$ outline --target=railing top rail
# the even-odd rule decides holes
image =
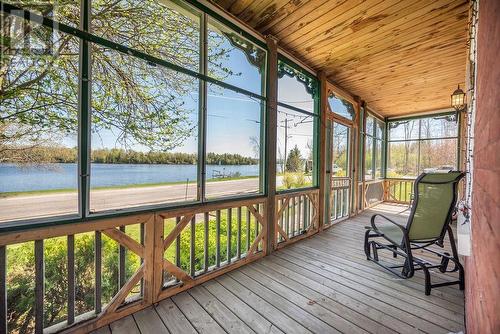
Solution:
[[[157,212],[158,215],[165,219],[175,217],[182,216],[188,214],[195,214],[232,208],[252,205],[257,204],[265,204],[268,198],[264,197],[251,198],[247,199],[236,199],[233,201],[227,201],[219,203],[205,203],[194,206],[192,206],[164,211]]]
[[[380,183],[385,181],[385,179],[378,179],[374,180],[369,180],[365,181],[365,184],[375,184]]]
[[[139,214],[121,217],[109,218],[104,218],[100,220],[96,220],[46,227],[35,228],[27,230],[3,233],[0,238],[0,246],[3,246],[31,241],[71,235],[82,233],[98,231],[126,225],[145,223],[154,218],[154,214],[150,213],[145,213],[143,214]]]
[[[291,192],[281,193],[275,195],[276,199],[281,199],[295,197],[301,195],[311,194],[315,193],[319,193],[319,189],[314,189],[300,190],[299,188],[299,190]]]

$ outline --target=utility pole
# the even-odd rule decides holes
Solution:
[[[287,134],[288,126],[288,118],[285,118],[284,123],[285,121],[284,139],[284,160],[282,170],[283,168],[282,172],[284,173],[286,169],[287,153],[287,146],[288,132]]]

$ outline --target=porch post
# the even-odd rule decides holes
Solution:
[[[325,217],[326,197],[325,199],[326,189],[326,122],[327,100],[328,99],[327,92],[327,80],[325,72],[322,71],[318,73],[318,78],[320,82],[320,115],[319,148],[319,211],[319,231],[323,231]]]
[[[354,97],[356,102],[355,107],[355,116],[353,122],[352,150],[353,154],[352,165],[352,181],[353,201],[351,209],[351,215],[357,215],[359,210],[358,204],[359,202],[359,195],[360,197],[358,182],[360,170],[359,169],[359,162],[362,157],[360,154],[360,142],[361,138],[360,117],[360,112],[361,100],[358,95]]]
[[[360,121],[362,121],[363,127],[360,127],[360,137],[360,141],[363,140],[363,143],[361,153],[361,170],[360,172],[362,177],[362,181],[361,193],[358,195],[361,196],[361,205],[360,209],[362,212],[365,208],[365,191],[366,183],[364,174],[366,170],[365,162],[366,144],[365,136],[361,134],[361,132],[365,132],[366,116],[367,115],[366,108],[366,104],[364,100],[360,100],[358,107],[359,110],[363,109],[362,118],[360,116]]]
[[[276,240],[275,229],[275,213],[276,177],[276,159],[277,127],[277,92],[278,76],[277,65],[278,61],[277,46],[277,39],[272,36],[267,36],[266,41],[268,49],[268,65],[267,70],[268,74],[267,89],[267,99],[266,150],[266,169],[267,211],[267,236],[266,240],[267,246],[267,255],[271,253],[274,249]]]

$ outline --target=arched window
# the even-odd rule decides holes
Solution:
[[[340,116],[349,120],[353,120],[355,115],[355,112],[353,104],[346,100],[339,97],[332,92],[330,90],[328,97],[328,101],[330,109],[332,112]]]

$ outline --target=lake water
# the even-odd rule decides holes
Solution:
[[[187,181],[196,181],[197,165],[161,165],[139,164],[91,164],[91,187],[101,187],[122,185]],[[55,189],[77,188],[77,165],[73,163],[63,164],[51,164],[40,167],[21,167],[15,164],[5,163],[0,163],[0,192],[12,192]],[[207,179],[213,178],[217,171],[227,175],[238,172],[243,176],[257,176],[259,172],[259,165],[207,165]]]

